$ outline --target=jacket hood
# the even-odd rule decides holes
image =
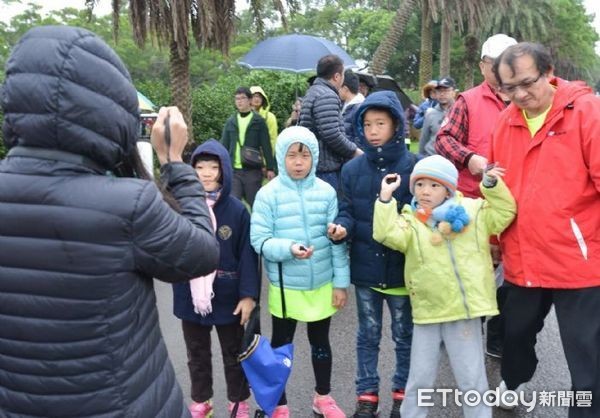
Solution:
[[[191,158],[191,165],[194,166],[199,154],[208,154],[213,155],[219,158],[222,177],[222,189],[219,201],[221,201],[230,194],[232,183],[233,171],[231,163],[231,159],[227,150],[222,144],[214,139],[209,139],[197,147],[193,152]]]
[[[319,157],[319,148],[317,140],[314,134],[308,128],[297,126],[293,126],[283,130],[279,135],[276,142],[276,158],[278,166],[278,175],[283,183],[290,185],[303,183],[312,184],[316,176],[316,169]],[[312,165],[307,177],[300,180],[293,180],[288,174],[285,165],[285,156],[290,146],[297,142],[301,143],[308,147],[312,156]]]
[[[103,41],[93,33],[83,29],[65,26],[43,26],[31,29],[23,36],[13,50],[7,63],[2,105],[4,112],[4,140],[8,148],[19,146],[44,148],[64,151],[87,157],[110,171],[135,147],[139,118],[137,93],[126,68],[115,52]]]
[[[557,87],[556,93],[554,98],[553,107],[557,109],[562,109],[573,102],[577,98],[586,94],[592,94],[593,90],[588,85],[581,81],[567,81],[560,78],[556,77],[549,81],[553,85]]]
[[[262,105],[261,110],[263,109],[269,112],[270,108],[270,102],[268,97],[262,88],[263,87],[257,86],[252,86],[251,85],[250,90],[252,94],[259,93],[263,96],[264,100],[263,107]]]
[[[558,77],[555,77],[550,80],[550,84],[556,87],[556,89],[551,108],[545,119],[547,120],[551,120],[555,114],[561,112],[578,98],[583,95],[589,94],[593,94],[593,90],[583,81],[568,81]],[[522,115],[521,109],[517,107],[514,103],[511,103],[508,108],[511,113],[511,124],[525,125],[526,123],[524,119],[519,115]]]
[[[361,144],[366,155],[369,160],[378,161],[382,158],[386,161],[395,161],[402,155],[408,152],[404,140],[404,132],[405,120],[402,106],[396,94],[391,91],[380,91],[369,94],[358,108],[354,117],[355,130]],[[388,109],[398,123],[397,128],[392,139],[381,147],[375,147],[369,144],[364,134],[363,117],[366,111],[373,107]]]

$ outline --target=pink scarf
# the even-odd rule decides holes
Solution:
[[[213,284],[216,274],[216,270],[210,274],[190,280],[190,287],[193,305],[194,305],[194,312],[203,316],[209,315],[212,311],[211,299],[214,297]],[[213,227],[216,231],[217,225],[216,218],[212,209],[216,200],[208,198],[206,200],[212,220]]]

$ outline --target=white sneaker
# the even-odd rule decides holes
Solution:
[[[515,409],[521,402],[525,387],[525,383],[523,383],[513,390],[509,390],[506,385],[506,383],[502,380],[499,385],[497,389],[498,393],[498,407],[504,410],[510,411]]]

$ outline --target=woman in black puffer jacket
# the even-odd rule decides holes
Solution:
[[[190,166],[181,162],[181,151],[187,139],[187,129],[177,108],[161,109],[152,137],[161,164],[162,181],[180,208],[181,216],[166,204],[155,184],[142,178],[135,147],[138,118],[137,93],[121,60],[102,40],[86,30],[62,26],[33,28],[16,45],[8,62],[2,101],[4,112],[4,137],[9,153],[0,164],[0,416],[4,418],[29,417],[117,417],[172,418],[189,417],[159,327],[152,277],[173,283],[204,275],[217,268],[219,254],[201,184]],[[170,153],[164,142],[164,119],[170,114],[172,140]]]

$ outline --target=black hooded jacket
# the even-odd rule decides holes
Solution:
[[[169,282],[183,281],[209,273],[217,267],[219,254],[202,188],[191,166],[182,163],[163,166],[163,179],[181,207],[182,217],[167,205],[153,182],[110,175],[135,147],[138,116],[136,91],[124,66],[115,53],[90,31],[63,26],[33,28],[21,40],[10,56],[2,99],[5,141],[11,151],[0,164],[0,411],[2,418],[31,417],[111,417],[189,417],[160,333],[152,277]]]

